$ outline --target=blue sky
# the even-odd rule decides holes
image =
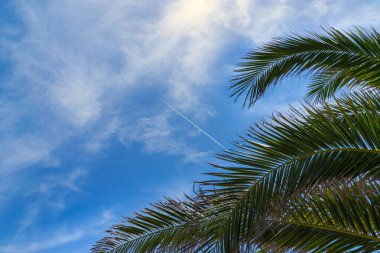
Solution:
[[[311,1],[289,0],[274,1],[254,0],[165,0],[161,1],[97,0],[2,0],[0,4],[0,222],[0,253],[43,252],[86,252],[108,226],[154,202],[160,200],[162,195],[173,197],[192,192],[192,181],[202,179],[201,173],[211,170],[207,163],[215,161],[214,155],[223,149],[182,118],[161,100],[165,100],[227,147],[254,122],[275,110],[285,111],[289,104],[298,104],[305,92],[304,80],[289,80],[272,90],[252,110],[243,110],[228,97],[228,82],[234,66],[244,54],[259,44],[290,31],[320,30],[320,26],[333,26],[337,28],[348,28],[354,25],[379,28],[380,22],[380,2],[345,0],[334,1],[320,0]]]

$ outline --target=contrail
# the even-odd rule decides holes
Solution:
[[[197,125],[180,112],[173,106],[169,104],[169,103],[162,99],[159,99],[175,112],[178,114],[188,122],[198,129],[200,131],[215,143],[221,147],[221,148],[226,149],[226,147],[224,146],[214,138],[208,133],[202,129]]]

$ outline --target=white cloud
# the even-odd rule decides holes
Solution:
[[[54,196],[58,191],[62,195],[64,191],[68,192],[73,191],[80,191],[80,187],[83,183],[84,178],[88,175],[88,169],[82,168],[76,168],[65,174],[56,175],[45,178],[44,182],[38,187],[38,193],[43,194],[47,196]],[[56,197],[54,197],[54,201],[57,201]]]
[[[51,161],[50,157],[51,147],[53,144],[48,141],[29,134],[19,136],[12,136],[12,138],[3,138],[1,144],[4,148],[0,149],[1,169],[0,174],[8,173],[16,169],[33,165],[36,163],[43,161],[47,162]]]
[[[90,248],[99,237],[103,235],[104,229],[119,220],[122,214],[118,213],[116,214],[114,209],[103,209],[92,214],[79,222],[72,222],[68,224],[62,224],[43,230],[38,234],[23,234],[19,233],[15,236],[7,243],[3,243],[0,247],[0,253],[18,253],[51,252],[55,252],[61,246],[70,244],[74,245],[77,244],[79,248],[75,248],[75,252],[79,252],[88,251]],[[34,216],[34,207],[31,207],[30,212],[30,216]],[[27,225],[28,221],[26,216],[25,223]],[[20,229],[19,232],[23,232]],[[41,211],[40,209],[37,214]]]
[[[223,52],[231,37],[237,36],[251,43],[262,42],[285,31],[316,28],[319,24],[343,27],[353,24],[379,26],[380,19],[371,3],[342,0],[331,3],[324,0],[304,1],[289,0],[271,1],[191,0],[163,1],[153,9],[149,1],[128,1],[114,0],[105,2],[89,0],[81,1],[68,0],[56,2],[20,2],[16,4],[25,26],[25,34],[19,42],[2,40],[1,44],[9,51],[10,60],[15,64],[15,73],[7,87],[18,94],[20,102],[8,107],[2,127],[12,128],[17,121],[24,121],[31,110],[37,110],[34,120],[47,122],[48,131],[41,131],[46,125],[37,126],[38,131],[34,131],[27,144],[20,143],[28,132],[11,134],[7,139],[0,138],[0,144],[6,144],[12,147],[13,156],[3,155],[7,157],[0,170],[25,167],[51,159],[51,152],[71,138],[91,131],[95,136],[86,147],[95,151],[117,130],[114,124],[101,122],[110,119],[107,115],[122,104],[127,109],[133,105],[126,102],[136,94],[152,89],[160,89],[160,95],[169,100],[181,110],[190,113],[194,118],[206,120],[212,110],[203,94],[203,90],[214,83],[213,67],[220,64]],[[128,127],[133,127],[133,119],[123,110],[119,110],[113,120],[129,123]],[[100,125],[109,125],[108,135],[95,131]],[[10,104],[7,99],[1,103]]]
[[[89,139],[85,145],[86,150],[87,150],[94,153],[99,151],[107,147],[107,141],[118,132],[121,125],[121,123],[119,119],[115,117],[113,118],[112,118],[103,125],[98,128],[98,131],[96,131],[91,135]]]
[[[30,190],[23,189],[21,195],[31,201],[26,205],[24,215],[20,220],[17,234],[21,234],[29,227],[34,224],[41,213],[44,214],[47,210],[50,212],[61,211],[65,209],[70,196],[74,193],[80,192],[82,187],[84,184],[84,180],[88,173],[88,170],[83,168],[76,168],[67,173],[63,173],[58,175],[48,176],[46,177],[42,176],[42,183],[34,189]],[[3,195],[1,200],[6,200]],[[11,182],[14,188],[15,183]],[[8,185],[5,187],[9,189]],[[0,192],[4,190],[5,189],[1,189]]]
[[[98,227],[102,228],[106,225],[108,224],[108,226],[112,222],[120,219],[120,217],[116,215],[114,211],[109,209],[105,209],[107,210],[102,210],[100,214],[100,217],[96,217],[97,222],[91,223]]]
[[[41,210],[39,205],[35,204],[31,204],[27,209],[27,212],[23,219],[21,220],[20,225],[18,232],[19,233],[23,232],[23,231],[31,225],[32,225],[37,216],[39,215]]]
[[[72,242],[76,241],[82,238],[85,232],[80,230],[77,231],[62,232],[47,236],[46,238],[40,239],[33,241],[26,242],[20,243],[20,242],[12,244],[0,246],[0,251],[3,253],[28,253],[41,252],[41,251],[53,248]]]
[[[87,169],[79,168],[81,169],[76,169],[71,172],[68,176],[68,177],[62,180],[61,180],[60,184],[68,189],[72,190],[73,191],[78,191],[80,190],[78,181],[88,174],[88,170]]]
[[[151,153],[166,153],[170,155],[182,156],[186,162],[204,162],[203,159],[208,156],[208,152],[203,152],[199,151],[194,147],[185,142],[184,137],[188,136],[188,128],[178,128],[178,126],[172,125],[170,121],[171,116],[173,115],[171,111],[166,110],[155,116],[140,118],[132,125],[125,126],[120,129],[119,138],[120,142],[124,144],[127,147],[136,146],[136,143],[142,143],[145,150]]]

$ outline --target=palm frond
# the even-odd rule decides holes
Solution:
[[[380,87],[380,34],[373,30],[369,31],[358,27],[354,31],[342,32],[332,28],[325,30],[325,34],[310,33],[306,35],[299,35],[295,34],[275,39],[271,42],[252,52],[246,56],[236,70],[236,75],[232,80],[231,87],[232,91],[231,96],[238,98],[245,94],[244,105],[252,106],[266,91],[269,87],[275,85],[288,76],[300,75],[302,73],[310,74],[314,80],[310,86],[308,96],[309,98],[324,99],[332,95],[343,86]]]
[[[354,178],[361,174],[373,178],[378,178],[380,174],[380,103],[380,95],[377,91],[349,96],[336,100],[331,104],[324,103],[320,106],[306,105],[302,111],[294,109],[289,115],[280,115],[271,118],[271,122],[264,122],[251,128],[247,137],[243,139],[243,143],[236,143],[237,149],[228,151],[219,157],[223,160],[232,163],[231,167],[219,166],[225,172],[209,173],[217,179],[201,182],[206,188],[211,186],[210,194],[219,197],[219,201],[224,203],[219,210],[227,213],[224,239],[228,241],[226,251],[237,251],[241,246],[241,242],[253,235],[265,225],[265,219],[272,202],[280,199],[284,201],[297,193],[326,181],[338,178]]]
[[[215,234],[213,228],[213,224],[208,224],[208,220],[214,217],[209,211],[207,217],[203,212],[209,202],[199,195],[196,199],[187,196],[185,200],[180,200],[168,199],[164,202],[160,202],[152,205],[152,208],[147,208],[141,212],[136,214],[134,218],[127,218],[120,224],[114,225],[111,229],[107,231],[108,236],[96,243],[92,250],[95,253],[115,253],[138,252],[214,252],[218,247],[218,242],[215,238]],[[198,226],[202,220],[202,227]]]
[[[354,196],[337,190],[318,192],[314,191],[328,182],[344,179],[348,182],[356,182],[358,178],[362,180],[378,180],[380,175],[380,92],[375,90],[362,93],[351,94],[317,106],[305,104],[301,109],[293,109],[287,114],[279,114],[252,126],[243,141],[236,143],[236,148],[219,156],[227,165],[216,165],[221,171],[211,173],[212,179],[200,182],[201,190],[196,198],[183,201],[169,200],[164,203],[159,203],[114,227],[109,231],[111,235],[98,243],[92,251],[101,253],[145,252],[254,252],[258,248],[263,252],[276,252],[331,249],[341,250],[348,249],[355,244],[363,250],[374,249],[379,230],[379,221],[378,208],[370,203],[377,203],[378,199],[365,195],[361,196],[362,200],[371,199],[368,203],[362,202],[354,203],[344,201]],[[360,218],[357,222],[343,223],[354,218],[351,210],[360,210]],[[276,215],[276,206],[284,206],[283,215]],[[327,212],[322,212],[323,204],[328,203]],[[358,204],[362,204],[362,209],[355,209]],[[339,217],[345,219],[340,223]],[[351,207],[344,204],[350,203]]]
[[[366,83],[358,83],[356,79],[350,78],[349,74],[347,74],[347,71],[337,71],[333,72],[327,71],[322,71],[324,72],[319,72],[312,76],[311,79],[306,97],[307,97],[309,101],[313,101],[320,102],[329,98],[336,94],[339,89],[346,88],[352,88],[356,86],[360,85],[364,87]]]
[[[335,181],[315,188],[306,194],[302,194],[288,201],[286,205],[278,206],[274,205],[272,210],[273,212],[271,216],[268,220],[269,225],[257,240],[262,247],[279,248],[283,249],[286,248],[294,251],[313,252],[349,252],[353,250],[357,252],[373,252],[380,249],[380,186],[379,181],[363,180],[357,180],[355,181]]]
[[[291,108],[288,114],[276,114],[268,120],[254,124],[234,147],[219,156],[224,165],[215,165],[220,171],[209,173],[210,179],[199,183],[200,188],[197,197],[183,200],[168,199],[142,211],[114,226],[108,232],[108,236],[99,241],[91,251],[99,253],[151,252],[368,252],[380,251],[380,91],[380,34],[375,31],[359,28],[344,32],[331,28],[323,34],[311,33],[304,35],[293,34],[278,38],[249,54],[236,70],[237,76],[231,81],[232,96],[237,98],[245,96],[244,105],[252,106],[269,88],[279,83],[286,77],[304,74],[311,77],[307,97],[311,101],[322,102],[318,105],[305,103],[300,109]],[[326,98],[332,97],[342,88],[351,89],[351,94],[326,102]]]

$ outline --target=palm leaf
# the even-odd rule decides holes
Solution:
[[[231,87],[232,91],[231,96],[239,97],[245,94],[244,105],[252,106],[266,91],[269,87],[277,84],[285,77],[297,75],[303,73],[310,74],[314,80],[309,88],[308,97],[320,100],[329,97],[342,87],[351,87],[355,86],[364,87],[380,87],[380,35],[375,30],[369,31],[358,27],[354,31],[342,32],[332,28],[325,31],[324,36],[313,32],[306,35],[288,35],[282,38],[278,38],[247,55],[236,70],[237,75],[233,78]]]
[[[92,252],[253,252],[258,248],[263,252],[333,249],[338,251],[355,246],[372,250],[377,242],[371,231],[379,232],[378,227],[371,224],[380,219],[376,207],[371,214],[370,223],[363,227],[368,230],[358,230],[359,224],[344,227],[338,223],[340,213],[318,213],[310,215],[309,220],[301,220],[305,215],[318,198],[324,199],[324,203],[329,199],[318,193],[309,193],[329,182],[343,179],[349,182],[356,182],[359,178],[365,180],[377,180],[380,174],[380,94],[377,90],[348,95],[318,106],[305,104],[301,109],[293,109],[287,115],[279,114],[266,121],[255,124],[241,142],[236,143],[236,148],[219,156],[226,164],[216,165],[221,171],[211,173],[212,179],[200,182],[201,190],[197,198],[184,201],[169,200],[155,205],[121,224],[115,226],[109,231],[111,235],[98,243]],[[283,216],[276,215],[276,204],[284,207]],[[334,220],[330,225],[319,220],[324,218]],[[345,201],[334,201],[331,206],[341,204]],[[302,235],[306,240],[298,239],[297,235]],[[295,205],[289,205],[289,200],[294,200]],[[367,213],[368,206],[363,205],[363,209]],[[307,196],[304,201],[298,196]]]
[[[164,202],[160,202],[152,205],[152,208],[147,208],[141,212],[136,214],[134,218],[127,218],[120,224],[114,225],[111,229],[107,231],[108,236],[96,243],[92,250],[95,253],[115,253],[138,252],[214,252],[218,247],[218,242],[215,238],[215,234],[212,223],[207,225],[207,221],[215,216],[208,212],[208,216],[203,215],[203,211],[209,202],[204,199],[199,193],[197,199],[186,196],[186,200],[180,200],[168,199]],[[202,220],[202,227],[198,226]]]
[[[290,200],[287,205],[277,206],[273,206],[273,212],[271,216],[268,220],[269,225],[257,240],[262,247],[289,249],[293,251],[314,252],[347,252],[353,250],[357,252],[373,252],[380,249],[380,186],[379,181],[361,180],[355,181],[335,181],[318,187],[306,194],[302,194]]]
[[[265,219],[273,201],[285,201],[296,193],[301,192],[320,183],[338,178],[349,178],[353,179],[359,175],[366,175],[366,177],[377,178],[380,174],[380,118],[378,113],[380,108],[380,98],[378,92],[369,92],[364,94],[358,94],[340,99],[331,104],[326,103],[319,107],[310,105],[304,107],[303,111],[294,109],[289,115],[280,115],[273,117],[270,122],[261,123],[250,129],[248,137],[244,138],[242,143],[236,143],[237,149],[231,150],[219,157],[225,161],[232,163],[232,166],[217,166],[225,172],[209,173],[217,179],[201,182],[206,188],[211,186],[210,195],[218,196],[220,202],[224,202],[219,211],[227,213],[224,238],[227,251],[238,251],[242,246],[242,242],[250,238],[266,224]]]

